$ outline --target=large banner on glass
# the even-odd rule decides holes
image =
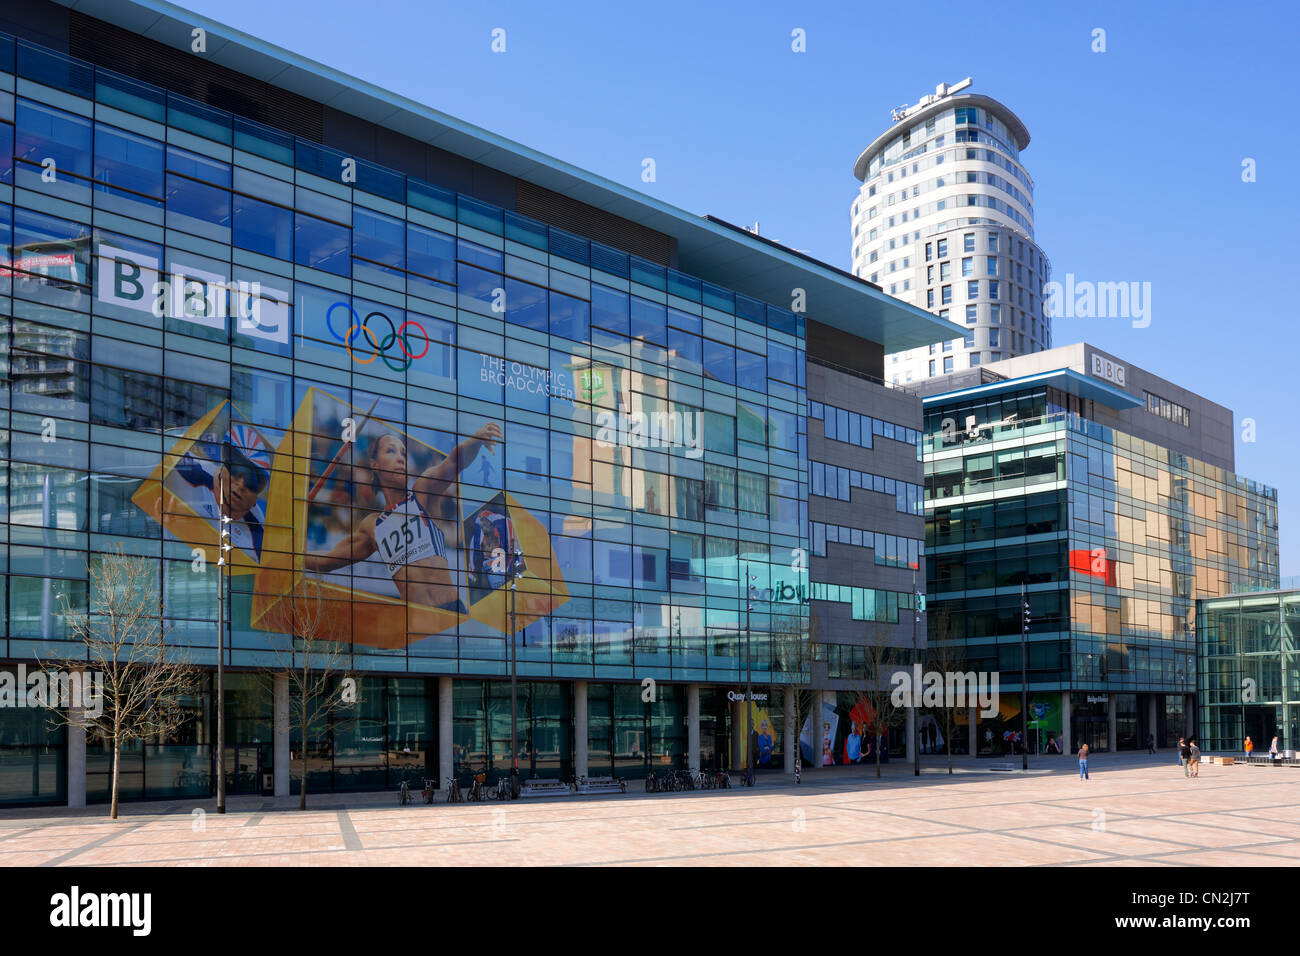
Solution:
[[[473,619],[505,634],[511,629],[508,575],[519,575],[513,603],[514,627],[521,630],[569,600],[545,525],[504,490],[483,503],[463,502],[457,491],[461,474],[495,452],[503,436],[499,423],[489,423],[455,444],[432,442],[376,414],[379,399],[366,408],[355,407],[325,389],[311,387],[301,396],[288,430],[255,426],[230,402],[223,402],[189,427],[133,495],[133,503],[160,522],[168,536],[200,549],[217,548],[220,524],[219,495],[229,501],[231,574],[254,575],[250,625],[257,630],[290,631],[294,599],[323,600],[327,620],[324,630],[363,646],[395,650]]]

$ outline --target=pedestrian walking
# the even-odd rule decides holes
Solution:
[[[1191,775],[1193,777],[1199,777],[1200,749],[1194,737],[1189,743]]]
[[[1279,751],[1278,736],[1274,735],[1270,746],[1269,753],[1270,761],[1273,761],[1275,766],[1276,766],[1280,756]]]
[[[1156,754],[1155,741],[1154,734],[1149,734],[1147,739],[1148,753],[1151,754]]]
[[[1252,738],[1248,735],[1245,739],[1243,747],[1248,763],[1249,762],[1253,753],[1254,745]]]
[[[1183,766],[1186,778],[1191,776],[1191,759],[1192,753],[1191,748],[1184,738],[1180,738],[1180,762]]]
[[[1078,751],[1080,774],[1080,780],[1089,780],[1088,761],[1089,748],[1085,742]]]

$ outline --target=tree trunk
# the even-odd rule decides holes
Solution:
[[[953,774],[952,759],[952,739],[953,729],[955,722],[952,718],[951,708],[946,711],[947,717],[945,723],[945,731],[947,747],[948,774]]]
[[[304,701],[301,710],[302,717],[301,764],[300,799],[299,809],[305,811],[307,807],[307,755],[308,733],[308,720],[305,702],[305,689],[302,695]],[[304,689],[307,684],[304,680]]]
[[[885,735],[879,732],[883,728],[878,727],[881,722],[880,711],[877,711],[876,719],[877,725],[874,729],[874,735],[876,738],[875,756],[876,770],[876,775],[878,779],[881,777],[881,750],[885,743]]]
[[[119,797],[120,753],[120,738],[115,722],[115,731],[113,751],[113,769],[111,791],[110,819],[118,819]]]

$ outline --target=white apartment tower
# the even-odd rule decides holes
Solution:
[[[852,207],[852,271],[905,301],[934,312],[955,324],[952,341],[889,355],[885,364],[886,381],[898,386],[1052,347],[1050,317],[1045,313],[1043,290],[1050,277],[1050,264],[1034,239],[1033,184],[1019,157],[1031,138],[1022,121],[1002,103],[984,95],[961,92],[972,84],[968,78],[952,86],[942,84],[915,105],[893,110],[893,125],[874,140],[858,157],[853,171],[862,184]]]

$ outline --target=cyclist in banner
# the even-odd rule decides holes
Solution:
[[[458,543],[448,544],[443,517],[447,509],[447,489],[474,460],[484,445],[493,453],[503,434],[499,425],[491,422],[455,446],[445,458],[408,483],[406,445],[398,435],[388,431],[375,438],[369,446],[367,464],[388,508],[363,519],[353,532],[328,551],[306,554],[305,569],[316,572],[330,572],[375,555],[384,563],[402,600],[465,614],[465,607],[453,576],[451,560]]]

